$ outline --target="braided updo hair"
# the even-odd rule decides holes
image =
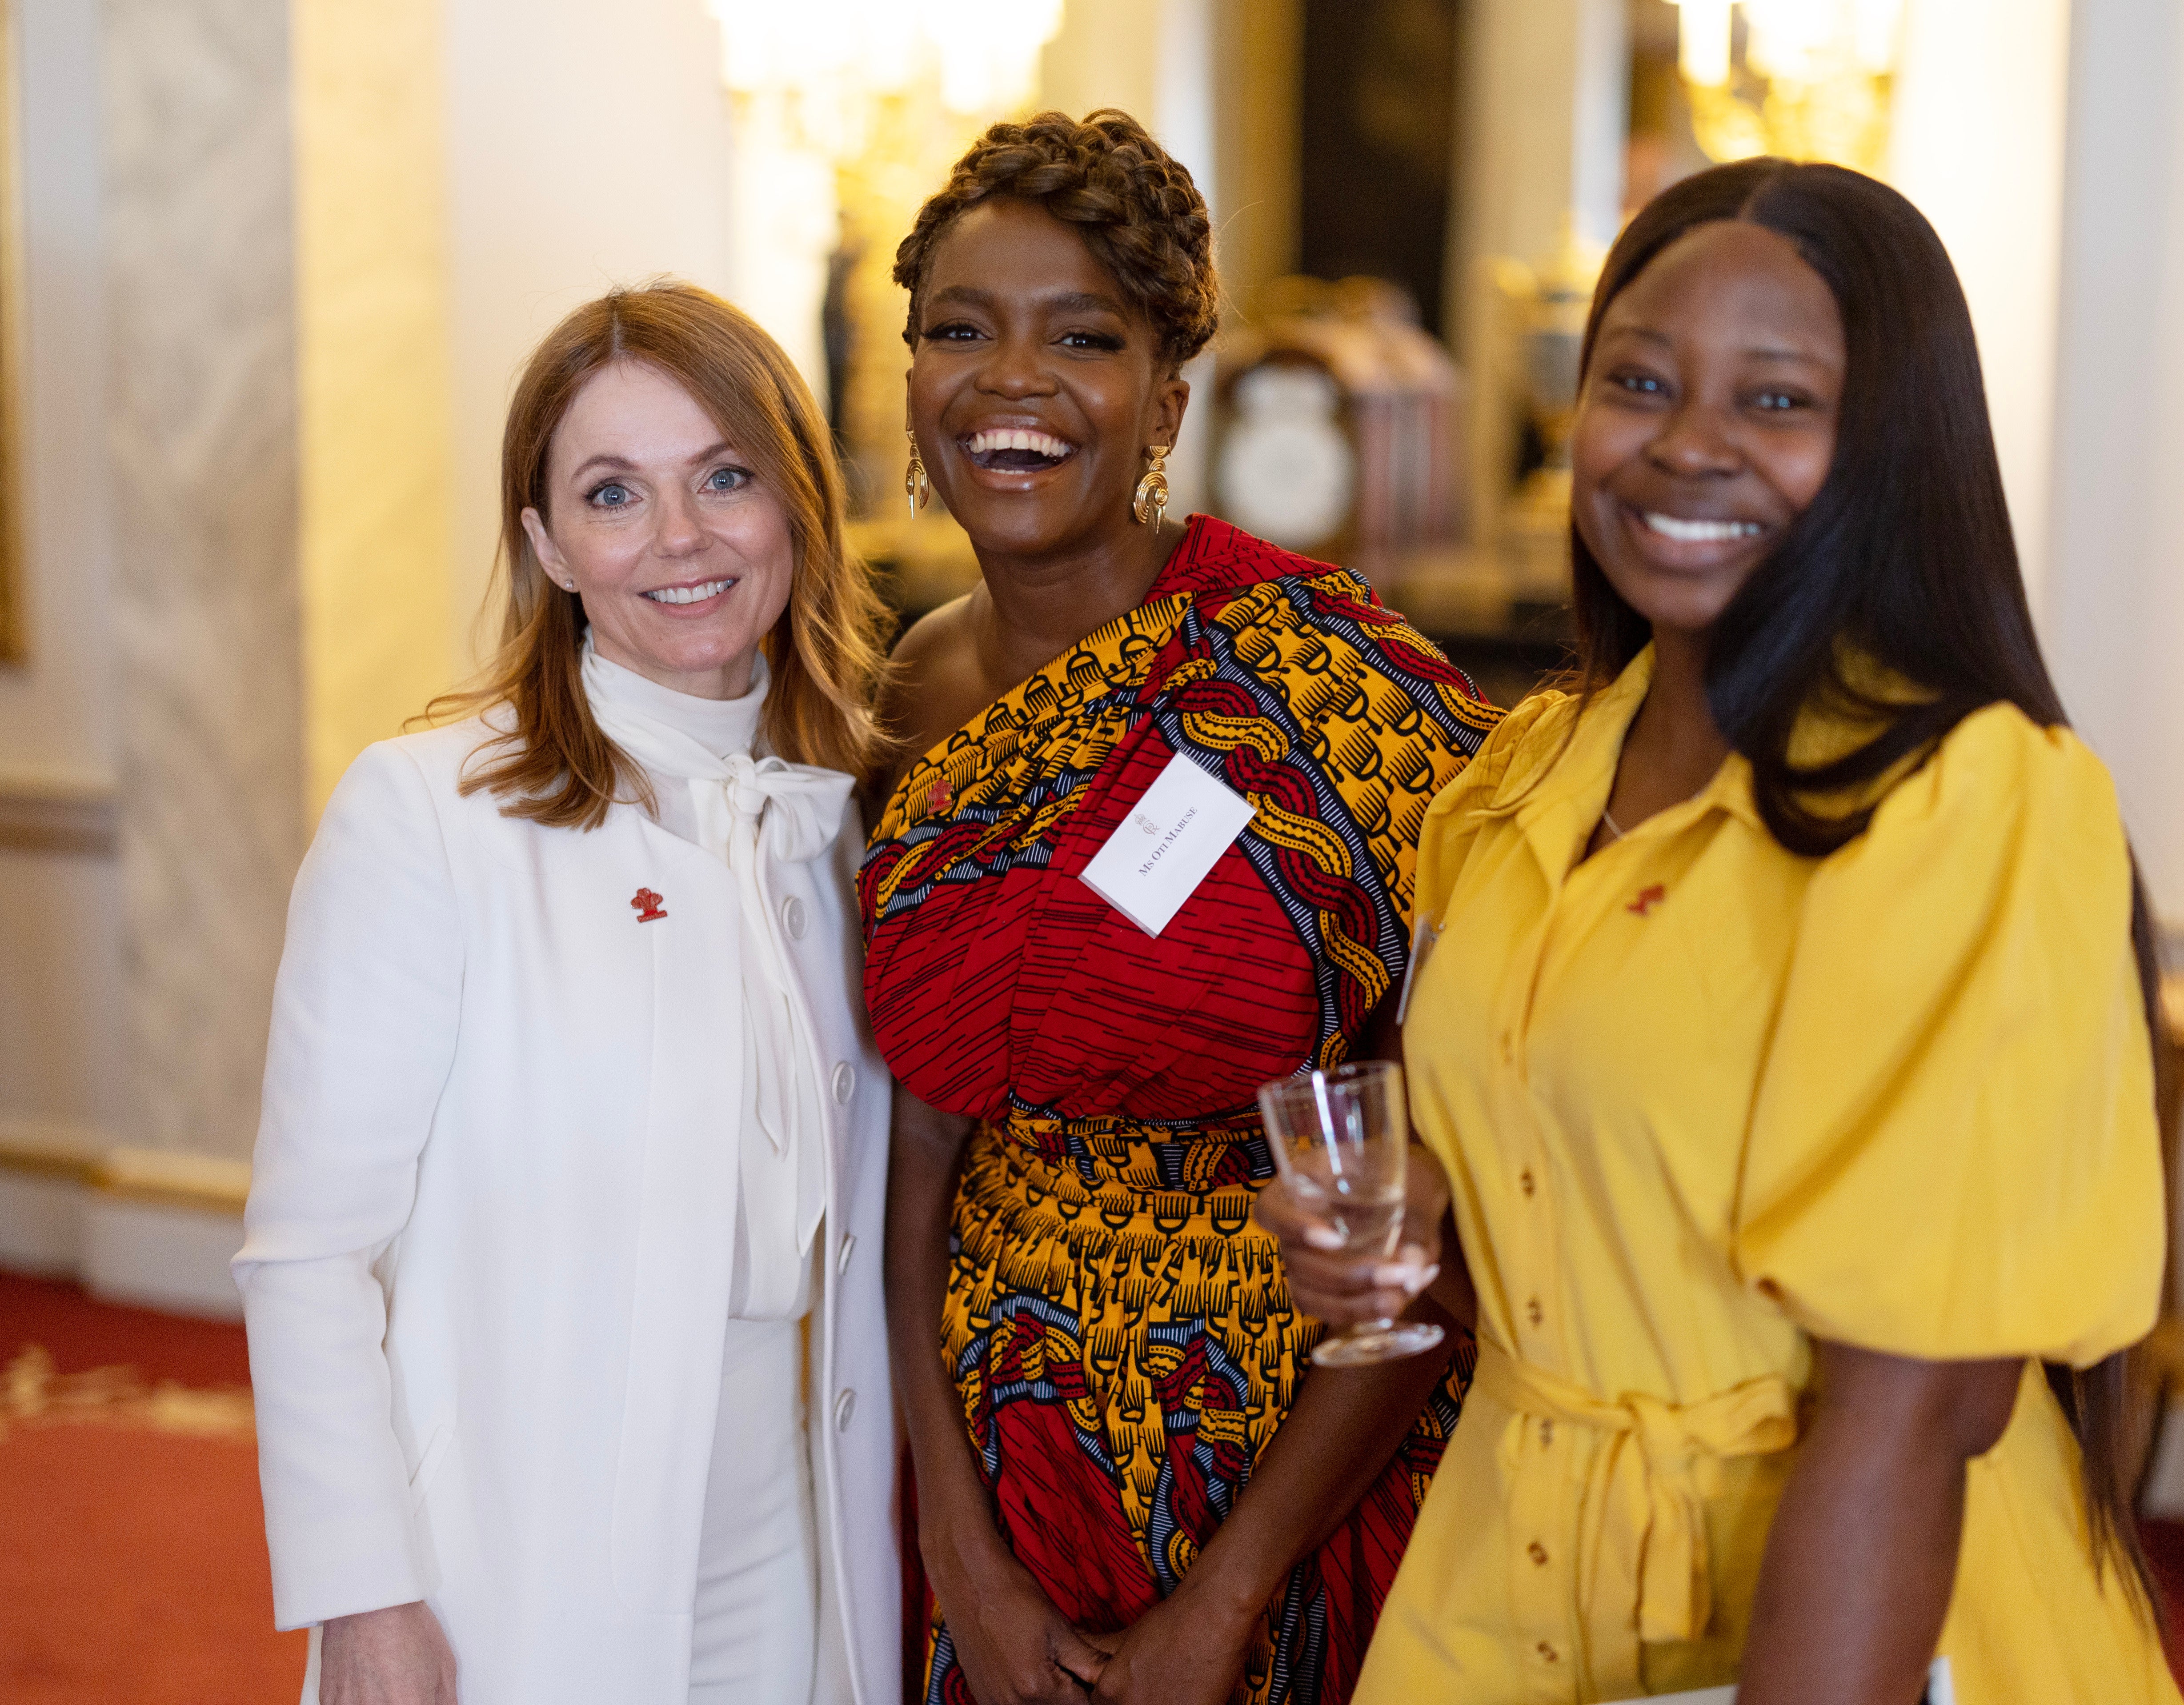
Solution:
[[[1006,195],[1033,202],[1078,228],[1090,251],[1148,315],[1158,336],[1160,353],[1173,368],[1202,350],[1217,326],[1217,289],[1208,209],[1190,175],[1129,114],[1104,108],[1078,121],[1056,110],[1040,114],[1022,123],[995,123],[956,164],[945,186],[927,201],[896,253],[893,279],[911,293],[905,340],[916,348],[917,302],[940,238],[960,215],[989,198]]]

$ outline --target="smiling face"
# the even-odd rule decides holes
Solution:
[[[1129,504],[1150,446],[1173,444],[1190,388],[1165,368],[1152,325],[1072,229],[1035,203],[1002,195],[977,204],[958,218],[939,243],[920,293],[909,388],[911,421],[935,488],[983,554],[1039,557],[1092,546],[1135,527]]]
[[[1786,237],[1754,224],[1720,221],[1702,225],[1668,246],[1618,295],[1604,314],[1588,368],[1572,440],[1574,521],[1615,591],[1656,628],[1705,632],[1819,493],[1832,466],[1847,357],[1841,315],[1830,288]]]
[[[735,698],[748,690],[756,646],[780,617],[788,601],[795,554],[788,514],[688,391],[655,366],[623,359],[604,366],[584,382],[554,432],[547,463],[547,515],[528,508],[521,513],[526,532],[548,575],[579,594],[602,656],[676,690],[705,698]]]

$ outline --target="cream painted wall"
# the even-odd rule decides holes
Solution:
[[[1217,0],[1067,0],[1060,31],[1041,53],[1038,102],[1078,118],[1098,107],[1117,107],[1140,119],[1170,152],[1190,169],[1212,206],[1217,203],[1215,82]]]
[[[1042,52],[1039,102],[1078,117],[1098,107],[1115,105],[1154,125],[1164,18],[1178,0],[1067,0],[1061,31]]]
[[[718,31],[701,0],[445,0],[445,124],[454,484],[453,668],[461,672],[497,638],[477,626],[496,543],[499,440],[513,382],[530,349],[562,315],[610,287],[667,272],[720,292],[730,289],[728,106],[721,80]]]
[[[1231,304],[1246,303],[1260,284],[1294,271],[1299,263],[1302,0],[1217,0],[1213,28],[1222,71],[1217,85],[1217,249]]]
[[[1477,0],[1472,8],[1462,98],[1469,114],[1458,149],[1462,177],[1459,220],[1451,232],[1446,324],[1463,330],[1458,354],[1470,357],[1482,336],[1472,324],[1479,303],[1473,284],[1480,257],[1510,255],[1533,264],[1553,259],[1560,246],[1567,218],[1580,239],[1604,248],[1616,236],[1621,211],[1624,138],[1628,128],[1629,42],[1627,11],[1621,0]]]
[[[772,92],[733,112],[727,202],[733,227],[725,235],[725,275],[717,287],[777,339],[822,407],[827,405],[829,383],[822,313],[833,257],[840,242],[842,224],[835,167],[830,156],[797,137],[787,101]]]
[[[2184,689],[2175,660],[2184,643],[2184,530],[2169,494],[2184,460],[2184,20],[2173,0],[1911,0],[1896,119],[1895,181],[1933,219],[1958,266],[1978,327],[1997,443],[2031,599],[2067,709],[2112,769],[2158,911],[2184,928]]]
[[[116,1066],[123,1056],[120,870],[114,858],[0,849],[0,1129],[16,1120],[119,1133],[131,1112],[127,1075]]]
[[[22,414],[29,660],[0,667],[0,779],[33,777],[111,786],[116,760],[111,649],[111,533],[107,507],[104,424],[99,34],[97,11],[74,0],[14,0],[21,150],[20,189],[25,225],[26,370]]]
[[[344,769],[365,744],[393,735],[451,681],[452,448],[441,0],[292,0],[300,508],[307,813],[313,822]]]
[[[1469,15],[1460,96],[1467,116],[1457,137],[1458,217],[1451,223],[1443,316],[1473,390],[1469,432],[1470,523],[1474,544],[1489,547],[1500,530],[1499,499],[1514,461],[1513,428],[1505,403],[1520,382],[1499,327],[1506,308],[1485,280],[1486,264],[1505,256],[1537,265],[1559,256],[1566,231],[1604,253],[1618,230],[1622,203],[1624,139],[1628,131],[1629,14],[1622,0],[1474,0]]]
[[[2037,609],[2047,571],[2071,7],[2070,0],[1908,0],[1902,65],[1895,92],[1891,180],[1933,220],[1959,270],[1979,334],[1995,433],[2029,589]]]
[[[23,782],[64,783],[94,793],[113,788],[118,760],[112,650],[112,551],[104,410],[99,26],[97,11],[76,0],[15,0],[21,208],[26,240],[23,493],[26,504],[25,585],[31,631],[28,661],[0,668],[0,788]],[[12,850],[0,854],[0,1116],[117,1128],[126,1110],[125,1079],[114,1066],[121,1053],[120,881],[114,857]]]
[[[1192,175],[1213,215],[1217,265],[1221,264],[1224,217],[1216,157],[1216,0],[1068,0],[1061,31],[1042,53],[1038,102],[1078,117],[1101,107],[1117,107],[1139,118]],[[1181,515],[1205,504],[1211,442],[1213,364],[1210,351],[1184,369],[1194,398],[1167,465],[1173,514]]]
[[[2049,653],[2068,710],[2113,771],[2155,905],[2173,930],[2184,929],[2184,519],[2175,498],[2184,465],[2184,17],[2173,0],[2105,0],[2078,8],[2072,36],[2050,567],[2042,601]]]

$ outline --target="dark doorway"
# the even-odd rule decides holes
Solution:
[[[1328,280],[1363,273],[1394,281],[1412,294],[1426,329],[1442,333],[1444,276],[1451,211],[1461,0],[1305,0],[1301,59],[1300,270]]]

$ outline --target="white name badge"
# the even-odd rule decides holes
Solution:
[[[1087,866],[1081,878],[1093,890],[1146,933],[1156,938],[1256,813],[1255,805],[1180,753],[1173,756]]]
[[[1624,1702],[1620,1705],[1734,1705],[1737,1691],[1733,1685]],[[1937,1657],[1930,1668],[1924,1705],[1956,1705],[1952,1670],[1947,1657]]]

